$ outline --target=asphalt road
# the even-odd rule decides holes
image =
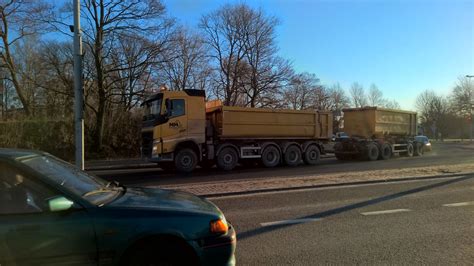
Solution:
[[[402,157],[397,157],[384,161],[376,161],[372,162],[364,161],[339,161],[333,157],[326,158],[322,159],[318,165],[312,166],[307,166],[303,165],[296,167],[280,167],[269,169],[261,167],[247,168],[240,167],[232,171],[224,172],[217,169],[197,169],[194,173],[187,175],[171,172],[164,171],[159,168],[142,168],[89,171],[104,178],[116,180],[125,184],[156,185],[182,184],[189,183],[247,179],[252,178],[262,178],[295,177],[308,175],[312,175],[316,173],[334,173],[386,169],[392,169],[407,168],[447,164],[474,163],[474,145],[470,145],[455,143],[438,143],[433,145],[433,151],[421,157],[414,157],[410,158]]]
[[[238,265],[271,265],[362,264],[379,265],[384,264],[471,265],[474,261],[474,175],[427,180],[330,188],[245,195],[210,199],[223,210],[228,220],[232,222],[238,233],[237,260]]]

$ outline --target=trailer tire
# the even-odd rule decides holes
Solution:
[[[229,171],[233,169],[237,166],[238,160],[238,154],[234,148],[230,147],[226,147],[221,150],[217,156],[217,164],[218,168],[225,171]]]
[[[320,152],[319,148],[315,145],[310,145],[306,150],[304,153],[304,162],[308,165],[313,165],[317,164],[320,159]]]
[[[387,160],[391,158],[392,154],[392,150],[390,145],[387,143],[383,143],[381,147],[379,158],[383,160]]]
[[[272,167],[279,165],[281,159],[281,155],[279,150],[276,146],[272,145],[267,145],[264,149],[262,153],[261,159],[264,166],[269,168]]]
[[[176,153],[175,160],[175,166],[178,172],[189,173],[193,171],[196,167],[198,159],[198,157],[196,153],[193,149],[187,148],[183,148]]]
[[[414,154],[414,156],[422,156],[424,152],[423,145],[420,143],[415,143]]]
[[[412,143],[408,143],[407,146],[407,150],[405,154],[408,157],[413,157],[414,153],[414,147]]]
[[[366,158],[371,161],[374,161],[378,159],[379,155],[379,150],[377,146],[373,143],[369,143],[367,146],[367,151]]]
[[[302,153],[299,147],[295,145],[290,145],[286,150],[284,154],[284,160],[286,165],[291,166],[297,166],[300,162],[302,158]]]

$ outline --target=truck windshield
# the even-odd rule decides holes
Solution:
[[[144,120],[147,120],[152,119],[160,115],[162,103],[162,96],[157,96],[155,99],[146,101],[144,104],[144,109],[145,107],[144,114]]]

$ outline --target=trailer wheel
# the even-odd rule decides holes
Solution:
[[[387,160],[391,158],[392,154],[392,150],[390,145],[386,143],[384,143],[381,148],[380,156],[380,159]]]
[[[316,165],[320,158],[320,152],[319,148],[315,145],[310,145],[306,150],[304,153],[304,162],[309,165]]]
[[[423,145],[420,143],[416,143],[415,145],[414,152],[414,156],[422,156],[424,152]]]
[[[271,145],[269,145],[263,150],[261,158],[263,163],[265,167],[273,167],[277,166],[280,162],[281,156],[279,150],[275,146]]]
[[[285,153],[284,156],[285,164],[289,166],[296,166],[300,163],[302,155],[301,150],[296,145],[292,145],[287,148]]]
[[[367,146],[367,153],[366,158],[371,161],[374,161],[378,159],[379,155],[379,150],[377,146],[373,143],[369,143]]]
[[[408,143],[407,145],[407,149],[406,153],[405,153],[407,157],[413,157],[414,153],[414,147],[412,143]]]
[[[195,168],[197,164],[198,159],[197,155],[195,151],[189,148],[184,148],[180,150],[176,153],[175,159],[175,163],[176,169],[180,172],[187,173],[192,172]]]
[[[234,148],[230,147],[224,147],[219,153],[217,157],[217,164],[218,168],[222,170],[227,171],[234,169],[237,165],[238,161],[238,155]]]

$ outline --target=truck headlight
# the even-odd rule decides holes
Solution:
[[[154,142],[153,140],[152,151],[152,157],[155,157],[159,155],[160,154],[161,146],[161,142],[159,140],[155,140]]]

